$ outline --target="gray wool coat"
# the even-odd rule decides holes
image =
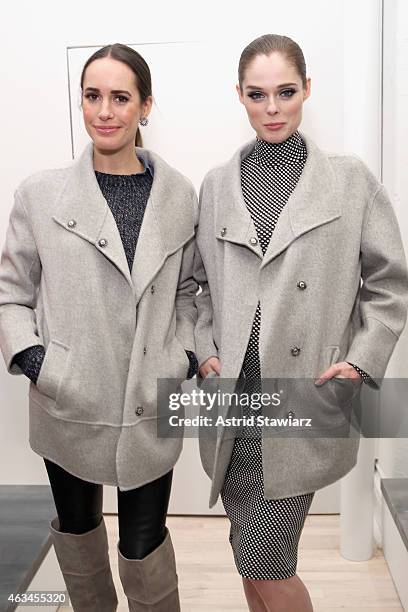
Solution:
[[[198,318],[195,334],[197,356],[200,364],[215,354],[221,361],[221,379],[236,382],[239,378],[258,300],[261,304],[262,316],[259,345],[262,379],[308,379],[316,390],[309,393],[327,393],[323,388],[314,387],[314,380],[335,362],[346,361],[356,364],[373,378],[376,386],[380,385],[389,360],[406,320],[408,296],[407,267],[398,224],[386,191],[361,160],[353,156],[323,153],[307,135],[300,133],[307,146],[308,156],[300,180],[280,215],[267,251],[263,257],[254,226],[242,195],[240,177],[241,159],[251,151],[256,141],[250,142],[237,151],[231,160],[207,173],[201,188],[199,226],[196,238],[195,277],[203,289],[196,299]],[[331,434],[318,437],[263,436],[263,461],[266,498],[277,499],[314,491],[343,477],[356,463],[360,437],[332,437],[335,427],[342,425],[337,417],[330,421],[330,410],[325,425]],[[233,438],[221,427],[216,438],[201,436],[200,449],[203,466],[212,481],[210,506],[215,504],[222,485],[233,447]],[[302,395],[292,409],[302,411]],[[283,400],[280,414],[286,414]]]
[[[10,365],[15,354],[35,344],[44,344],[46,352],[36,385],[29,383],[29,440],[32,450],[85,480],[117,486],[122,490],[129,490],[160,477],[174,466],[183,446],[180,438],[156,438],[157,378],[186,378],[189,366],[185,349],[194,351],[195,297],[197,285],[193,278],[194,236],[198,213],[197,197],[190,182],[153,152],[137,147],[136,154],[154,166],[154,178],[137,245],[133,266],[130,272],[119,232],[110,209],[99,188],[93,169],[93,146],[91,142],[78,161],[68,168],[45,171],[28,178],[17,189],[0,266],[0,345],[8,370],[13,374],[22,374],[17,364]]]

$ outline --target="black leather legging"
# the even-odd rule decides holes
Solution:
[[[172,470],[160,478],[138,488],[127,491],[121,491],[117,488],[119,528],[119,547],[122,554],[128,559],[141,559],[151,552],[164,540],[166,533],[165,525],[171,489],[173,471]],[[49,460],[44,458],[49,479],[60,524],[60,530],[69,533],[81,534],[91,530],[100,524],[102,517],[103,486],[85,481],[71,474]]]

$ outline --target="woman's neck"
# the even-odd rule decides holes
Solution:
[[[296,131],[284,141],[277,143],[273,143],[257,138],[252,154],[255,161],[261,166],[284,165],[296,163],[305,159],[307,154],[307,149],[298,131]]]
[[[133,174],[143,172],[144,168],[143,165],[137,157],[133,146],[125,150],[111,151],[97,149],[94,144],[93,151],[93,164],[94,170],[105,173],[126,175],[127,174]]]

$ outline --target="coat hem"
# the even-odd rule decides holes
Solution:
[[[358,445],[353,456],[353,460],[351,464],[350,463],[342,470],[341,470],[328,479],[328,474],[322,476],[319,482],[316,478],[316,484],[305,488],[300,488],[290,491],[287,490],[283,493],[279,495],[270,495],[265,492],[265,481],[264,484],[264,499],[270,501],[314,493],[319,490],[336,482],[348,474],[356,465],[358,460],[359,440],[358,438]],[[215,493],[215,491],[210,494],[209,503],[209,507],[210,509],[217,504],[221,492],[222,486],[221,484],[220,490]],[[285,483],[274,482],[273,488],[278,488]]]
[[[110,482],[105,481],[103,482],[96,480],[88,478],[84,478],[84,476],[74,472],[70,468],[69,470],[58,460],[52,457],[36,448],[29,438],[30,449],[38,455],[44,459],[46,459],[54,463],[74,476],[81,479],[93,484],[97,484],[109,486],[117,486],[117,484]]]
[[[163,473],[159,473],[155,478],[143,481],[135,486],[124,487],[120,487],[117,483],[104,480],[97,480],[86,477],[70,469],[65,466],[58,460],[52,457],[35,447],[31,440],[29,440],[30,447],[32,451],[44,459],[46,459],[54,463],[71,474],[72,475],[85,481],[94,484],[116,487],[122,492],[128,491],[139,488],[154,481],[155,480],[160,478],[166,474],[174,468],[175,464],[171,467],[164,470]]]
[[[66,423],[55,417],[30,398],[29,423],[29,443],[32,450],[38,455],[53,462],[74,476],[90,483],[116,487],[122,492],[138,488],[159,478],[173,469],[182,451],[182,443],[176,445],[164,446],[145,448],[145,462],[138,461],[132,438],[127,438],[131,428],[112,428],[96,425],[87,425],[75,423]]]
[[[277,496],[269,497],[264,493],[264,500],[273,500],[284,499],[290,497],[296,497],[302,495],[313,493],[330,485],[333,484],[345,476],[354,468],[357,463],[357,455],[352,464],[347,466],[345,470],[341,470],[338,474],[329,479],[325,479],[318,483],[312,489],[308,488],[298,490],[297,488],[295,492],[286,492],[285,494]]]

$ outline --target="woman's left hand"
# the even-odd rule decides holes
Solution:
[[[329,380],[334,377],[351,379],[357,383],[362,383],[362,377],[353,366],[346,362],[340,362],[332,365],[315,380],[315,384],[318,386],[322,385]]]

